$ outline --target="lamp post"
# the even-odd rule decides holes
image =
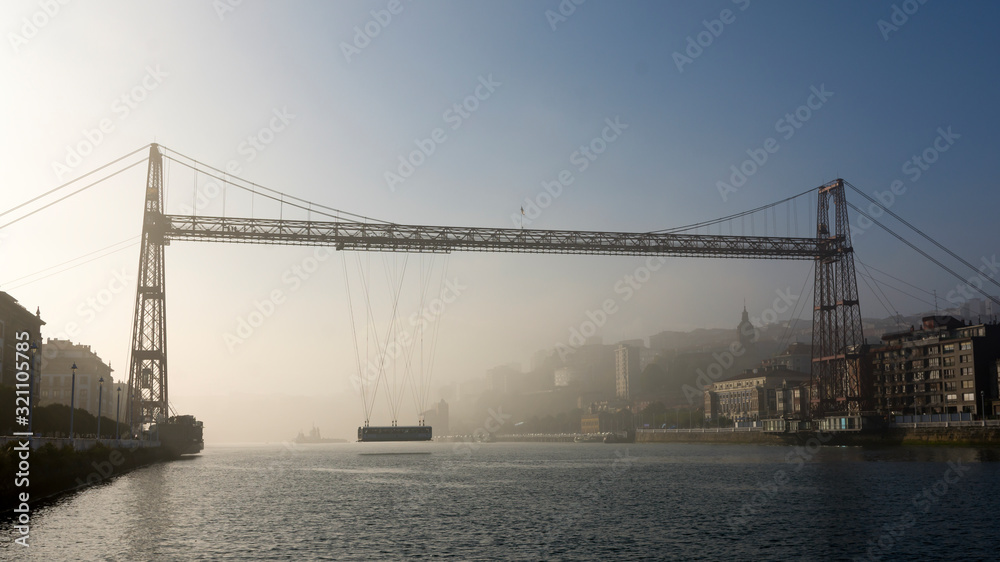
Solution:
[[[980,392],[981,396],[981,419],[985,422],[986,418],[985,399],[985,393],[986,392],[982,391]]]
[[[102,376],[99,380],[99,405],[97,424],[97,439],[99,443],[101,436],[101,419],[103,391],[103,386],[104,380]]]
[[[70,429],[69,436],[72,441],[74,438],[74,419],[75,397],[75,381],[77,366],[74,361],[71,367],[72,372],[71,385],[70,424]]]
[[[119,421],[120,413],[120,407],[121,387],[120,383],[117,388],[116,416],[116,441],[120,441],[120,425]]]

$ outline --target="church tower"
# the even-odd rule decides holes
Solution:
[[[750,321],[747,309],[744,302],[744,305],[741,321],[738,326],[738,341],[744,349],[753,350],[757,339],[756,329]]]

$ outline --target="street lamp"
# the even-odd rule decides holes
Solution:
[[[103,387],[104,380],[102,376],[99,380],[99,406],[97,424],[97,439],[99,443],[101,436],[101,415],[102,409]]]
[[[120,383],[117,388],[116,416],[116,441],[120,441],[120,425],[119,421],[120,413],[120,406],[121,388]]]
[[[74,433],[73,429],[74,423],[75,394],[75,381],[77,366],[74,361],[71,367],[72,373],[71,383],[70,426],[70,434],[69,436],[71,440],[74,439]]]

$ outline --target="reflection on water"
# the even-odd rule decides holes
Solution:
[[[869,556],[885,559],[940,558],[992,559],[1000,537],[994,501],[1000,491],[1000,454],[997,450],[921,447],[878,449],[854,447],[802,448],[798,447],[678,444],[644,445],[492,443],[472,446],[443,443],[405,444],[352,443],[289,447],[209,447],[200,457],[148,467],[35,510],[29,552],[0,551],[36,560],[93,559],[128,560],[402,559],[407,557],[474,559],[566,560],[735,558],[740,559],[847,559]],[[428,454],[361,454],[417,451]],[[9,522],[0,532],[13,537]]]

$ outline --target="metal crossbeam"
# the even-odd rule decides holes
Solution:
[[[413,252],[452,252],[456,251],[567,254],[799,259],[814,259],[832,256],[834,249],[830,242],[813,238],[769,237],[616,232],[424,226],[374,223],[309,221],[164,215],[156,227],[164,241],[181,240],[266,244],[334,246],[340,250]]]

